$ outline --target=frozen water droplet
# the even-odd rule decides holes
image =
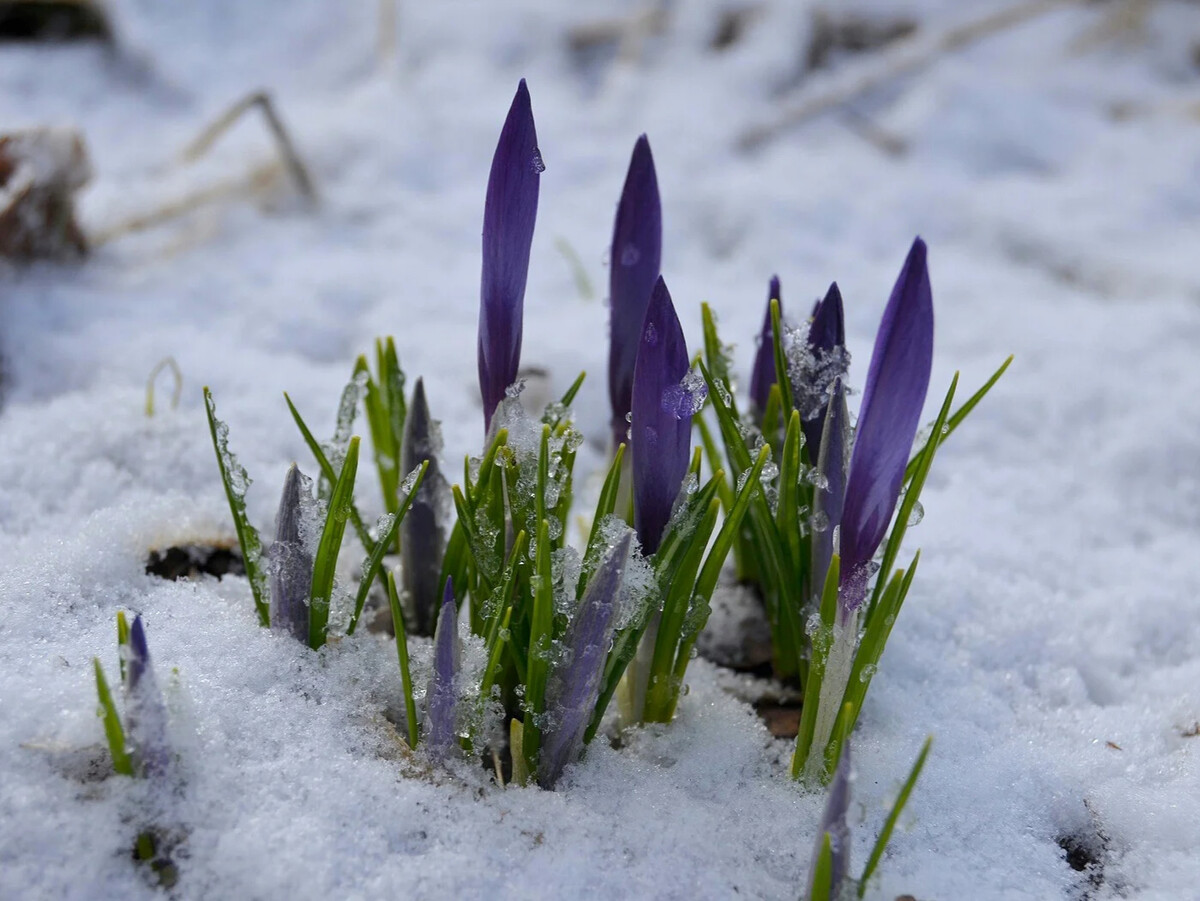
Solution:
[[[661,404],[662,410],[680,420],[693,416],[702,408],[707,396],[707,389],[702,376],[697,371],[689,371],[678,385],[668,387],[663,393]]]
[[[657,346],[659,339],[657,331],[653,323],[647,323],[644,331],[643,340],[648,346],[653,347]]]
[[[530,162],[532,171],[538,174],[544,172],[546,167],[545,165],[539,149],[535,147],[532,154]]]
[[[627,243],[622,250],[620,258],[621,265],[625,267],[634,267],[639,261],[641,256],[640,251],[636,245],[632,243]]]
[[[877,670],[877,666],[873,664],[864,665],[859,677],[861,682],[866,683],[872,679]]]
[[[907,522],[907,527],[913,527],[917,525],[922,521],[924,514],[923,506],[919,501],[915,501]]]

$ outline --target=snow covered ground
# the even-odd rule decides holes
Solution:
[[[170,813],[183,835],[178,896],[190,898],[789,898],[801,895],[821,801],[787,779],[788,742],[773,739],[715,666],[697,660],[675,724],[630,734],[619,751],[598,743],[558,792],[496,787],[471,766],[446,774],[409,755],[385,714],[401,704],[393,646],[364,633],[315,653],[258,627],[245,580],[167,582],[143,573],[148,548],[233,534],[206,427],[199,386],[209,384],[251,476],[250,516],[267,528],[288,463],[312,464],[280,395],[286,389],[323,434],[354,359],[378,335],[393,334],[408,375],[424,375],[434,414],[443,420],[449,470],[482,442],[474,356],[483,193],[496,136],[519,77],[528,78],[545,164],[525,316],[524,362],[547,367],[556,390],[587,369],[576,417],[596,442],[580,454],[579,473],[600,468],[606,431],[606,259],[612,216],[634,138],[649,133],[664,198],[664,271],[692,346],[699,342],[699,302],[710,301],[746,372],[770,274],[782,276],[785,307],[796,313],[838,279],[860,388],[883,303],[915,233],[929,241],[937,327],[931,409],[955,369],[972,390],[1011,352],[1017,359],[999,386],[939,456],[908,551],[923,548],[922,567],[868,698],[856,742],[855,871],[925,734],[935,749],[868,897],[921,899],[1200,898],[1200,574],[1195,551],[1200,534],[1200,122],[1200,6],[1187,2],[1068,4],[955,52],[744,153],[738,137],[878,61],[886,51],[834,54],[829,68],[801,79],[812,19],[807,3],[764,2],[727,49],[710,48],[727,1],[674,3],[663,27],[592,51],[570,49],[573,29],[640,11],[634,2],[399,4],[394,53],[380,60],[377,5],[311,0],[112,1],[119,50],[82,45],[0,46],[0,120],[6,129],[52,122],[83,129],[98,173],[82,199],[82,221],[93,233],[272,159],[260,125],[244,122],[201,164],[181,166],[176,155],[223,108],[255,88],[270,88],[317,182],[321,205],[310,214],[280,191],[267,206],[237,195],[168,226],[112,239],[81,266],[42,265],[3,273],[0,330],[6,396],[0,432],[0,898],[156,897],[131,860],[130,780],[88,776],[107,765],[90,664],[96,654],[115,676],[115,611],[143,613],[187,784]],[[911,16],[927,35],[1000,7],[933,0],[859,4],[872,17]],[[143,415],[145,379],[170,354],[185,377],[180,408]],[[597,296],[581,297],[561,241],[580,257]],[[1070,868],[1064,843],[1097,859],[1086,873]],[[1147,14],[1129,30],[1104,27],[1138,8]],[[364,472],[363,505],[378,513],[371,474]],[[429,646],[413,642],[423,672]]]

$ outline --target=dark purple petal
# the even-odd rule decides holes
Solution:
[[[516,380],[520,357],[524,301],[531,245],[537,210],[540,174],[545,169],[539,150],[528,90],[522,78],[507,116],[492,162],[486,195],[482,240],[481,301],[478,334],[478,369],[486,426],[490,428],[491,418],[507,387]]]
[[[427,693],[428,730],[427,745],[431,755],[437,760],[444,760],[456,743],[456,710],[457,704],[456,677],[459,670],[460,651],[457,630],[457,609],[454,596],[452,580],[447,578],[444,597],[435,632],[434,644],[433,674]]]
[[[564,768],[578,758],[584,747],[584,735],[593,715],[614,630],[614,621],[621,584],[631,547],[632,531],[627,532],[609,551],[598,567],[587,587],[578,609],[562,637],[567,663],[556,663],[546,689],[546,709],[549,714],[548,725],[543,728],[538,777],[539,783],[543,788],[553,788]]]
[[[445,544],[445,534],[441,518],[448,491],[438,463],[440,443],[435,423],[430,414],[422,379],[418,378],[407,413],[404,431],[401,464],[402,473],[409,473],[425,461],[430,461],[425,476],[401,527],[402,580],[408,605],[413,617],[412,630],[415,634],[428,635],[433,631],[440,584],[440,573]]]
[[[815,492],[814,517],[822,520],[815,529],[812,542],[812,590],[820,597],[834,549],[834,529],[840,524],[843,510],[847,470],[847,450],[849,443],[849,424],[843,383],[839,379],[835,384],[825,417],[825,426],[816,467],[822,480]]]
[[[610,275],[610,328],[609,383],[614,448],[625,441],[629,424],[627,418],[630,411],[633,376],[642,327],[650,297],[660,272],[662,236],[661,206],[654,163],[647,137],[643,134],[635,143],[615,220],[611,248]]]
[[[277,514],[275,540],[269,551],[271,622],[272,628],[287,632],[307,645],[309,636],[309,608],[313,560],[301,536],[303,478],[297,466],[293,463],[287,474]]]
[[[657,550],[689,464],[693,401],[681,385],[690,367],[683,333],[665,282],[659,276],[653,290],[642,331],[633,382],[631,442],[635,527],[644,552],[649,556]]]
[[[815,462],[819,457],[826,407],[833,381],[845,375],[848,358],[845,353],[844,313],[842,297],[836,283],[832,283],[824,299],[815,305],[807,341],[813,363],[811,372],[806,380],[808,392],[801,392],[800,396],[811,396],[815,402],[812,406],[800,403],[802,430],[805,436],[810,461]]]
[[[750,399],[757,420],[761,421],[762,416],[766,408],[771,388],[776,382],[776,369],[774,353],[774,341],[771,317],[771,300],[777,300],[780,304],[780,315],[782,321],[782,306],[779,276],[774,275],[770,281],[765,315],[750,380]]]
[[[847,817],[850,801],[851,766],[850,755],[850,742],[848,737],[842,744],[842,753],[830,787],[826,805],[818,828],[817,837],[810,873],[814,870],[824,842],[824,835],[829,834],[832,862],[832,877],[829,898],[840,898],[842,886],[848,875],[851,840]]]
[[[916,238],[891,295],[878,332],[861,405],[850,466],[840,536],[842,585],[855,588],[844,593],[843,608],[852,609],[862,602],[867,565],[885,535],[893,513],[918,426],[930,378],[933,343],[933,308],[924,241]]]
[[[126,652],[125,683],[126,711],[125,736],[132,749],[134,772],[149,778],[160,778],[168,772],[171,758],[167,726],[167,711],[152,668],[143,624],[140,615],[135,618],[130,630]]]

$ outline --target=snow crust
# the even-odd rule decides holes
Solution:
[[[395,648],[365,631],[316,653],[259,627],[244,579],[168,583],[143,573],[148,549],[233,535],[206,427],[200,386],[211,385],[234,449],[254,480],[246,495],[251,520],[268,531],[288,464],[315,470],[280,394],[285,389],[324,439],[355,357],[392,333],[409,379],[424,375],[433,416],[442,420],[450,473],[482,444],[475,362],[480,225],[489,158],[518,78],[528,78],[545,165],[525,313],[524,365],[546,368],[557,397],[583,367],[590,376],[578,398],[580,510],[604,467],[606,306],[582,296],[560,240],[576,251],[593,286],[603,286],[614,209],[633,140],[649,133],[663,197],[664,267],[691,349],[700,346],[699,302],[710,301],[747,378],[769,275],[778,271],[793,315],[837,280],[845,298],[852,385],[861,388],[878,319],[913,235],[927,239],[938,328],[927,420],[956,368],[972,391],[1011,352],[1017,359],[998,387],[940,453],[906,552],[923,549],[921,569],[876,675],[855,742],[852,872],[860,871],[881,820],[926,734],[936,736],[927,766],[868,898],[962,899],[1190,898],[1200,883],[1200,569],[1200,365],[1200,160],[1195,139],[1197,5],[1159,0],[1138,29],[1085,43],[1110,6],[1066,7],[965,49],[744,155],[737,136],[776,114],[803,59],[810,4],[768,2],[727,51],[708,48],[724,3],[676,3],[666,30],[588,53],[570,50],[570,29],[639,12],[631,2],[400,4],[394,55],[380,60],[377,6],[312,0],[113,1],[118,51],[83,45],[0,46],[0,118],[10,127],[77,125],[87,137],[96,175],[82,199],[82,224],[95,232],[273,160],[265,130],[248,119],[196,165],[179,165],[176,154],[233,100],[267,86],[318,184],[320,208],[305,214],[280,183],[264,198],[240,191],[169,226],[114,239],[78,268],[45,265],[3,273],[0,338],[6,396],[0,438],[0,898],[158,898],[129,857],[135,829],[129,780],[109,777],[90,663],[98,655],[115,681],[115,611],[142,613],[186,789],[168,802],[172,827],[184,830],[178,896],[190,898],[792,898],[800,896],[823,800],[789,782],[790,742],[775,740],[733,690],[745,680],[697,659],[674,724],[627,733],[619,750],[599,740],[557,792],[498,788],[471,762],[444,771],[405,751]],[[856,9],[911,16],[930,30],[997,7],[937,0],[882,0]],[[186,380],[180,408],[143,415],[145,378],[169,354]],[[1069,868],[1063,839],[1093,849],[1103,873]],[[364,515],[380,514],[373,466],[360,466]],[[414,683],[428,682],[430,642],[413,640]],[[842,53],[802,91],[860,64]],[[889,154],[864,123],[905,146]]]

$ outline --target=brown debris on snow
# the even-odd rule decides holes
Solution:
[[[75,216],[74,194],[89,181],[92,172],[89,157],[81,134],[74,129],[46,127],[0,134],[0,255],[21,262],[43,259],[78,259],[87,254],[88,244]]]

